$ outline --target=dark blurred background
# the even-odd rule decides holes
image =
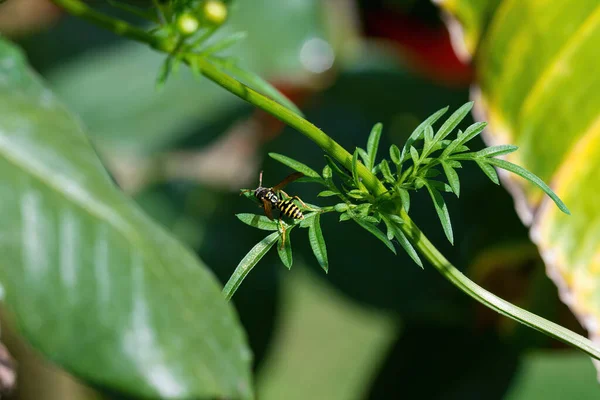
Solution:
[[[384,399],[407,398],[440,399],[534,399],[597,398],[600,393],[590,359],[486,310],[449,285],[428,265],[422,270],[403,254],[395,256],[349,221],[341,228],[333,215],[323,220],[331,265],[327,276],[317,266],[304,235],[294,236],[295,262],[291,272],[281,266],[275,253],[267,255],[246,280],[234,298],[254,352],[259,399]],[[325,165],[321,151],[304,137],[202,78],[196,78],[183,68],[157,92],[154,81],[164,57],[139,44],[122,39],[62,13],[46,0],[9,0],[0,7],[0,31],[23,46],[31,62],[64,102],[84,121],[103,161],[119,185],[149,213],[194,249],[224,283],[241,258],[264,234],[237,221],[235,213],[257,211],[254,204],[238,195],[239,189],[255,187],[262,168],[266,185],[274,185],[291,171],[265,156],[270,151],[283,153],[318,169]],[[262,75],[298,104],[310,120],[349,149],[365,145],[371,126],[380,121],[384,126],[382,149],[402,143],[422,119],[445,105],[456,108],[469,100],[469,88],[475,71],[456,57],[439,10],[428,0],[237,1],[225,31],[246,30],[249,38],[235,49],[247,67]],[[493,185],[479,170],[467,168],[462,171],[461,199],[447,198],[457,241],[452,247],[446,241],[427,194],[416,194],[411,215],[443,253],[483,286],[506,299],[581,332],[581,328],[559,300],[535,248],[514,211],[513,201],[503,188]],[[39,359],[9,331],[3,339],[20,362],[18,399],[90,399],[98,395]],[[316,198],[317,188],[295,184],[288,189],[311,203],[327,205],[327,199]]]

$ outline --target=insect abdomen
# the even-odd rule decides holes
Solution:
[[[286,200],[278,203],[277,208],[286,216],[290,218],[297,219],[303,219],[304,217],[300,209],[295,205],[291,199],[290,200]]]

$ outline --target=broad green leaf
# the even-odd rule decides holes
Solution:
[[[147,217],[133,202],[117,189],[103,167],[80,124],[28,68],[21,53],[6,42],[0,39],[0,173],[2,177],[2,197],[0,239],[0,280],[4,305],[21,333],[37,350],[58,365],[89,383],[143,398],[252,398],[250,369],[251,357],[235,312],[222,296],[216,279],[193,253]]]
[[[278,254],[282,262],[286,268],[291,269],[293,261],[292,253],[291,238],[291,234],[290,236],[291,229],[286,230],[286,237],[285,243],[282,247],[281,245],[282,240],[281,235],[278,240],[277,245]]]
[[[393,143],[390,147],[389,154],[390,152],[390,158],[394,164],[399,165],[400,165],[402,161],[401,158],[401,154],[399,148],[394,144]]]
[[[497,173],[493,166],[492,166],[486,162],[487,161],[475,159],[476,163],[491,181],[499,186],[500,182]]]
[[[397,253],[393,244],[380,229],[372,223],[367,222],[358,218],[353,218],[354,221],[363,228],[372,234],[381,241],[395,254]]]
[[[309,167],[304,164],[289,157],[280,154],[274,153],[269,153],[270,157],[291,168],[299,172],[301,172],[305,175],[312,178],[320,178],[320,175],[315,171]]]
[[[458,198],[460,195],[460,183],[459,178],[457,173],[448,163],[444,162],[441,162],[442,166],[449,183],[450,187],[451,185],[452,190],[456,195]]]
[[[367,144],[368,162],[366,162],[366,166],[369,170],[373,170],[375,163],[383,126],[381,123],[376,123],[373,127],[369,136]]]
[[[546,269],[559,288],[562,299],[569,299],[569,306],[593,338],[600,338],[600,281],[599,276],[600,254],[600,204],[597,193],[600,188],[598,177],[600,137],[600,78],[596,71],[598,63],[598,44],[600,40],[600,8],[596,0],[577,1],[557,0],[548,8],[548,3],[531,0],[509,2],[504,0],[495,13],[481,13],[475,1],[461,0],[461,8],[470,14],[477,25],[490,27],[480,32],[480,46],[473,49],[478,78],[475,100],[481,116],[485,114],[490,123],[484,134],[487,142],[497,144],[515,144],[520,150],[506,156],[506,161],[520,166],[539,177],[540,181],[503,173],[503,180],[514,194],[516,207],[524,223],[532,224],[531,235],[546,263]],[[564,215],[537,187],[541,181],[551,184],[553,191],[567,203],[573,216]],[[475,24],[468,23],[467,31]]]
[[[453,44],[456,52],[463,60],[468,60],[475,54],[476,49],[485,33],[489,24],[489,20],[503,0],[436,0],[435,2],[448,13],[449,28],[452,33]]]
[[[416,264],[422,268],[424,268],[421,260],[418,254],[406,236],[402,231],[398,223],[390,217],[398,217],[396,216],[383,216],[382,218],[389,232],[392,232],[394,237],[396,238],[401,246],[413,260]],[[390,234],[388,232],[388,238]]]
[[[247,253],[237,266],[223,290],[226,295],[226,299],[230,300],[245,278],[256,265],[273,246],[278,240],[280,236],[280,232],[273,232],[258,243]]]
[[[268,230],[272,231],[280,229],[278,223],[269,219],[265,216],[255,214],[245,213],[240,213],[235,216],[241,221],[249,225],[262,230]]]
[[[326,246],[324,238],[322,232],[320,224],[320,214],[317,214],[312,220],[312,222],[309,227],[309,242],[313,252],[320,266],[327,272],[329,267]]]
[[[432,199],[436,212],[437,213],[443,228],[445,234],[450,243],[453,244],[453,232],[452,228],[449,214],[447,206],[440,192],[429,182],[425,184]]]

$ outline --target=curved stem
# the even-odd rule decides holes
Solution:
[[[406,222],[400,227],[417,249],[438,271],[456,287],[487,307],[526,326],[530,327],[565,343],[576,347],[596,359],[600,360],[600,351],[592,341],[561,326],[506,301],[481,287],[464,275],[444,257],[418,228],[406,213],[402,210],[399,215]]]
[[[421,254],[453,285],[490,309],[559,340],[578,348],[596,359],[600,360],[600,350],[589,340],[554,323],[513,305],[487,291],[466,277],[444,257],[418,228],[405,211],[401,210],[398,215],[406,222],[402,225],[402,230]],[[186,63],[195,67],[204,75],[225,89],[277,118],[310,139],[337,161],[349,170],[352,170],[352,155],[330,137],[314,125],[287,108],[244,85],[220,70],[200,55],[192,53],[178,54]],[[72,14],[83,18],[115,33],[147,44],[160,51],[171,53],[175,50],[175,43],[171,40],[156,37],[151,34],[129,24],[97,12],[77,0],[52,0]],[[375,197],[384,195],[386,188],[362,163],[358,163],[357,171],[363,183]]]

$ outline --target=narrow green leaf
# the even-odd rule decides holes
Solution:
[[[453,191],[452,189],[447,183],[435,180],[431,180],[427,181],[430,186],[438,190],[438,191],[452,193]]]
[[[229,48],[233,46],[247,37],[247,32],[236,32],[202,49],[199,54],[203,56],[208,56],[224,50]]]
[[[458,198],[460,195],[460,184],[458,175],[456,171],[448,164],[450,163],[442,162],[441,164],[448,180],[448,182],[453,191],[456,195]]]
[[[159,70],[156,81],[155,85],[157,90],[161,90],[165,84],[172,71],[173,61],[173,57],[170,55],[168,55],[165,60],[162,64]]]
[[[385,226],[386,224],[387,231],[386,235],[387,237],[390,241],[393,240],[394,236],[394,231],[392,227],[390,226],[389,222],[385,219],[383,219]]]
[[[420,174],[426,178],[434,178],[440,175],[441,173],[438,169],[434,168],[430,168],[424,171],[424,174]]]
[[[410,206],[410,196],[409,191],[405,189],[400,187],[396,187],[396,189],[399,195],[401,200],[402,206],[407,213],[409,212]]]
[[[357,149],[361,158],[363,162],[363,164],[367,165],[369,161],[369,156],[367,152],[363,149],[359,147],[357,147]]]
[[[412,160],[415,165],[418,163],[419,157],[418,151],[413,147],[411,145],[410,149],[410,153]]]
[[[352,180],[352,178],[349,173],[345,171],[334,161],[327,155],[323,156],[325,157],[327,164],[331,167],[332,171],[336,173],[345,181]]]
[[[376,218],[376,217],[370,215],[366,215],[368,216],[356,217],[358,220],[362,221],[376,225],[381,221]]]
[[[320,224],[320,214],[317,214],[312,221],[311,225],[309,227],[309,231],[308,233],[310,245],[316,258],[318,262],[325,272],[328,272],[328,260],[326,246],[324,238],[322,232]]]
[[[293,261],[291,241],[291,237],[290,233],[291,229],[286,230],[286,239],[285,243],[283,247],[281,245],[282,240],[282,236],[279,236],[277,244],[277,248],[278,254],[282,262],[286,268],[291,269]]]
[[[368,195],[368,193],[362,191],[357,189],[354,189],[346,193],[349,196],[356,199],[363,199],[367,197]]]
[[[403,225],[404,223],[404,221],[400,216],[392,214],[388,216],[394,223],[398,225]]]
[[[457,126],[465,117],[469,113],[473,106],[473,102],[468,102],[462,106],[451,115],[444,123],[439,129],[435,135],[435,141],[438,142],[446,138]]]
[[[428,126],[432,125],[442,116],[448,111],[448,106],[439,110],[433,114],[420,124],[411,134],[408,139],[403,146],[401,155],[400,159],[403,160],[409,148],[418,140],[422,137],[424,129]]]
[[[449,213],[445,202],[440,192],[429,183],[424,184],[427,188],[434,204],[434,206],[439,218],[446,236],[452,245],[453,243],[453,232],[450,219]]]
[[[390,147],[389,151],[390,155],[390,158],[394,164],[399,165],[400,165],[402,161],[401,158],[401,154],[399,148],[394,144],[393,143]]]
[[[518,149],[518,147],[513,145],[500,145],[488,147],[476,153],[478,157],[495,157],[512,153]]]
[[[558,196],[554,193],[550,187],[543,182],[540,178],[523,168],[517,165],[504,160],[493,158],[485,158],[486,162],[500,168],[504,169],[532,182],[545,192],[554,202],[561,211],[570,216],[570,212],[566,206]]]
[[[433,129],[431,125],[429,125],[425,128],[424,133],[424,138],[425,148],[427,148],[431,146],[432,144],[434,133]]]
[[[352,164],[352,173],[355,187],[360,189],[360,177],[359,177],[357,169],[358,169],[358,165],[359,159],[358,161],[359,150],[360,149],[356,148],[353,155]]]
[[[370,134],[368,139],[367,146],[368,159],[365,163],[366,167],[372,171],[375,165],[376,158],[379,144],[383,127],[381,123],[376,123],[373,127]]]
[[[418,254],[413,246],[405,235],[402,231],[399,225],[398,225],[392,220],[391,215],[387,216],[383,215],[382,218],[388,229],[392,231],[394,236],[401,246],[416,264],[422,268],[424,268],[421,260]]]
[[[488,177],[492,182],[498,185],[500,184],[498,176],[496,171],[493,166],[492,166],[488,164],[484,160],[474,159],[477,164]]]
[[[380,168],[384,178],[387,182],[392,184],[396,182],[389,167],[388,161],[384,159],[380,164]]]
[[[395,254],[397,254],[395,248],[393,244],[379,228],[373,224],[357,218],[352,219],[360,226],[372,234],[381,241]]]
[[[459,141],[461,145],[465,144],[474,138],[482,132],[487,125],[487,123],[485,122],[476,122],[468,127],[463,134],[458,137]]]
[[[327,165],[323,168],[322,175],[325,180],[330,180],[332,177],[332,168],[328,165]]]
[[[240,213],[235,216],[241,221],[253,227],[263,230],[273,231],[279,229],[278,223],[269,219],[265,216],[255,214],[247,213]]]
[[[270,157],[291,168],[299,172],[301,172],[305,175],[309,177],[316,178],[320,178],[320,175],[315,171],[309,167],[304,164],[289,157],[276,153],[269,153]]]
[[[356,216],[363,217],[361,216],[366,216],[370,212],[372,205],[369,203],[364,203],[357,206],[352,209],[352,213]]]
[[[277,241],[279,237],[279,232],[274,232],[266,237],[254,246],[239,263],[223,290],[223,292],[227,294],[225,299],[230,300],[233,295],[247,275],[253,268],[263,257]]]
[[[322,191],[316,196],[321,197],[327,197],[336,196],[338,193],[335,192],[330,190],[324,190],[326,191]]]
[[[301,228],[308,228],[312,222],[312,220],[315,216],[319,214],[318,212],[312,212],[310,213],[305,215],[303,220],[300,220],[299,224]]]
[[[264,79],[258,75],[250,71],[243,69],[231,62],[219,63],[211,56],[210,61],[222,70],[241,82],[271,98],[282,105],[300,116],[304,115],[295,104]]]

